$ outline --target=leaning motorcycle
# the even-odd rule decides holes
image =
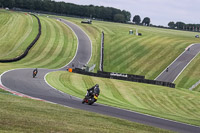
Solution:
[[[37,74],[37,72],[35,70],[33,73],[33,78],[35,78]]]
[[[87,92],[85,97],[82,101],[82,104],[87,103],[88,105],[92,105],[93,103],[97,101],[99,95],[96,93],[92,93],[92,94],[91,96],[89,92]]]

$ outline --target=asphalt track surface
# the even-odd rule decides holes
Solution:
[[[36,78],[32,78],[32,73],[33,69],[21,69],[11,70],[2,74],[1,79],[2,84],[7,88],[13,91],[27,95],[32,97],[59,104],[70,107],[84,110],[98,113],[106,115],[120,118],[135,122],[136,122],[152,126],[169,130],[186,133],[200,133],[200,127],[198,127],[186,124],[173,121],[142,114],[135,112],[117,108],[99,104],[95,104],[91,106],[81,103],[82,100],[78,98],[69,95],[61,92],[53,88],[47,84],[44,78],[47,73],[54,71],[65,70],[67,67],[71,67],[73,62],[79,62],[86,63],[90,60],[91,56],[91,43],[87,35],[79,28],[75,25],[69,22],[61,20],[66,24],[74,31],[77,36],[79,40],[79,45],[76,56],[69,64],[64,67],[60,69],[53,70],[47,69],[40,69]]]
[[[199,54],[200,50],[200,44],[194,44],[192,45],[185,50],[180,56],[165,69],[155,80],[169,82],[173,83],[182,72],[196,56]],[[167,70],[168,67],[168,72]]]

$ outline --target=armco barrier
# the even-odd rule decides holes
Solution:
[[[0,60],[1,63],[15,62],[20,60],[24,58],[28,53],[29,51],[34,45],[40,37],[41,33],[41,23],[39,19],[36,15],[32,14],[30,14],[36,17],[37,18],[39,27],[37,36],[36,37],[27,48],[22,55],[19,56],[15,58],[11,59]]]
[[[144,76],[134,75],[122,74],[116,73],[106,72],[98,71],[97,73],[87,72],[79,68],[75,68],[74,70],[73,68],[73,72],[85,75],[93,76],[97,77],[110,78],[114,79],[123,80],[135,82],[150,84],[164,86],[168,87],[175,88],[175,84],[173,83],[160,81],[145,79],[145,77]]]

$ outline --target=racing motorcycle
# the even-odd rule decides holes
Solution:
[[[82,104],[87,103],[88,105],[92,105],[93,103],[97,101],[99,95],[96,93],[94,93],[87,91],[85,98],[82,100]]]
[[[33,78],[35,78],[37,74],[37,70],[35,69],[33,72]]]

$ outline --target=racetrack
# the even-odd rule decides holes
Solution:
[[[67,65],[61,69],[56,70],[44,69],[39,69],[39,72],[36,78],[32,78],[32,69],[22,69],[12,70],[4,73],[1,78],[2,84],[6,87],[12,90],[25,94],[29,96],[38,98],[55,103],[60,104],[71,107],[90,111],[121,118],[136,122],[145,124],[166,129],[181,132],[200,132],[200,127],[196,127],[194,126],[176,122],[142,114],[134,112],[116,108],[102,105],[98,104],[91,106],[81,104],[81,99],[76,98],[69,95],[61,92],[51,87],[45,82],[44,78],[47,73],[54,71],[63,70],[67,67],[71,67],[72,63],[74,63],[76,67],[83,67],[80,65],[87,64],[91,57],[91,42],[87,36],[80,28],[73,24],[63,20],[61,20],[65,23],[74,31],[77,36],[79,44],[75,58]]]
[[[196,56],[199,54],[200,50],[200,44],[194,44],[192,45],[185,50],[178,58],[167,67],[168,68],[164,70],[155,80],[163,81],[167,82],[171,82],[171,83],[175,81],[177,78],[182,72]]]

